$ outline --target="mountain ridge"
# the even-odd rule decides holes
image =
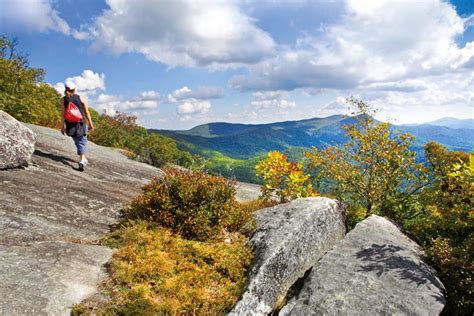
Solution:
[[[186,150],[204,157],[205,167],[209,172],[229,177],[235,178],[240,181],[256,183],[261,183],[261,179],[255,176],[255,167],[266,155],[268,151],[277,150],[286,154],[290,160],[299,161],[305,157],[305,153],[313,147],[324,148],[328,146],[341,145],[349,141],[342,126],[356,123],[357,117],[337,115],[320,118],[313,118],[302,120],[277,122],[266,124],[249,124],[218,122],[199,125],[189,130],[180,131],[160,130],[149,130],[173,138],[181,150]],[[411,149],[417,152],[418,160],[424,161],[424,145],[430,141],[435,141],[453,150],[473,151],[474,142],[471,129],[455,129],[444,126],[438,126],[422,124],[414,126],[392,125],[392,131],[401,133],[408,132],[416,137]]]
[[[344,144],[347,139],[341,126],[356,123],[357,116],[333,115],[327,117],[290,121],[277,122],[265,124],[249,124],[218,122],[199,125],[191,129],[179,131],[161,130],[149,130],[171,137],[177,141],[180,146],[195,153],[199,153],[205,150],[217,151],[234,158],[243,159],[272,150],[283,150],[293,147],[313,147],[323,148],[330,145]],[[427,124],[420,124],[416,125],[393,125],[393,130],[412,133],[416,138],[415,147],[421,147],[429,141],[436,141],[451,149],[468,151],[474,149],[474,142],[471,138],[472,130],[465,128],[453,128],[446,126],[438,126]]]
[[[441,126],[447,127],[455,129],[474,129],[474,119],[460,119],[452,117],[445,117],[434,121],[418,124],[403,124],[400,126],[418,126],[422,125]]]

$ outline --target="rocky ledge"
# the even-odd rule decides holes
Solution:
[[[104,273],[103,266],[112,256],[111,249],[94,244],[119,220],[121,207],[140,192],[140,188],[153,177],[163,175],[159,169],[130,160],[117,150],[89,143],[89,165],[85,172],[78,172],[74,144],[69,137],[62,136],[58,130],[31,125],[27,125],[36,135],[35,149],[30,161],[27,145],[25,163],[29,162],[29,167],[0,170],[0,298],[0,315],[68,315],[73,304],[80,302],[97,291],[97,285]],[[344,207],[336,201],[326,198],[305,198],[257,212],[257,230],[249,242],[255,251],[255,259],[249,270],[249,280],[241,299],[231,314],[240,315],[265,315],[277,311],[290,296],[294,296],[280,311],[280,315],[380,315],[393,314],[434,315],[440,313],[445,303],[444,288],[433,269],[423,262],[423,254],[418,245],[402,234],[394,224],[383,218],[374,215],[360,223],[345,236]],[[238,200],[245,200],[257,197],[257,186],[237,183]],[[25,134],[26,141],[35,143],[28,130]]]
[[[0,272],[0,315],[69,315],[72,305],[80,302],[97,291],[97,285],[104,274],[103,266],[111,258],[112,250],[106,247],[95,245],[97,240],[110,231],[110,227],[119,221],[123,205],[140,193],[141,187],[153,177],[163,175],[160,169],[128,159],[120,150],[88,143],[88,158],[90,163],[84,172],[78,171],[76,150],[71,138],[63,135],[57,130],[18,122],[5,113],[0,111],[4,115],[0,117],[0,126],[8,137],[0,138],[0,165],[10,169],[0,170]],[[237,191],[239,201],[256,198],[259,193],[258,186],[238,182]]]
[[[155,176],[160,176],[161,171],[151,166],[130,160],[117,150],[103,147],[90,143],[88,156],[90,163],[85,172],[77,171],[77,157],[72,139],[63,135],[57,130],[25,124],[36,134],[36,145],[28,168],[0,170],[0,272],[0,315],[68,315],[71,307],[96,291],[96,286],[101,275],[101,266],[110,259],[112,252],[110,248],[94,245],[95,240],[100,238],[109,231],[111,225],[117,222],[123,203],[128,201],[140,192],[141,186]]]

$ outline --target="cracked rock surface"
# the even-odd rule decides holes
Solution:
[[[62,135],[58,130],[26,124],[36,135],[36,147],[28,168],[0,170],[0,315],[68,315],[73,304],[80,302],[97,291],[96,287],[103,273],[102,266],[111,258],[112,250],[102,246],[93,245],[94,241],[100,238],[109,231],[111,225],[119,220],[121,207],[140,192],[141,187],[153,177],[161,175],[161,171],[151,166],[130,160],[117,150],[88,143],[88,158],[90,163],[84,172],[77,171],[77,159],[76,150],[71,138]]]
[[[398,227],[388,220],[379,216],[373,215],[361,222],[340,241],[314,266],[306,279],[302,288],[298,295],[289,301],[287,305],[280,311],[279,315],[426,315],[439,315],[445,304],[444,287],[438,278],[435,271],[423,261],[423,253],[420,247],[401,232]]]

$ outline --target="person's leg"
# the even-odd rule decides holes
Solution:
[[[73,138],[77,149],[77,153],[80,157],[79,165],[80,169],[83,169],[84,165],[88,163],[86,156],[87,149],[86,144],[87,146],[87,136],[85,135],[80,137],[75,137]]]
[[[80,161],[82,162],[83,161],[87,161],[86,155],[83,153],[84,154],[80,154]]]

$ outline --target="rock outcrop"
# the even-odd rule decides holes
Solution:
[[[260,185],[248,183],[241,182],[237,182],[236,185],[236,198],[237,200],[242,202],[244,201],[255,200],[259,198],[261,196]]]
[[[284,300],[289,289],[317,260],[335,244],[337,240],[342,239],[346,231],[344,212],[340,204],[334,200],[327,198],[307,198],[296,200],[289,203],[257,211],[257,230],[250,242],[255,252],[255,258],[249,272],[249,281],[244,294],[231,313],[235,315],[266,315],[274,310]]]
[[[97,291],[97,284],[103,274],[102,267],[111,257],[111,249],[93,244],[110,231],[110,226],[118,222],[123,205],[139,194],[142,186],[155,176],[161,176],[162,172],[154,167],[128,159],[117,149],[108,148],[89,143],[89,164],[84,172],[78,172],[76,149],[71,138],[62,135],[58,130],[17,122],[8,126],[0,123],[0,141],[5,141],[2,137],[31,130],[37,135],[36,147],[29,168],[0,170],[0,315],[69,315],[72,305],[80,302]],[[239,183],[237,190],[243,200],[255,198],[256,186]],[[18,160],[18,152],[8,152]]]
[[[6,169],[27,166],[34,151],[35,145],[35,134],[28,128],[8,114],[0,110],[0,169]]]
[[[64,136],[57,130],[31,125],[26,125],[37,134],[36,148],[30,166],[25,169],[0,170],[0,315],[68,315],[71,307],[96,291],[102,265],[109,260],[112,252],[110,248],[94,245],[94,241],[109,233],[110,226],[118,221],[123,203],[129,201],[140,192],[141,186],[154,176],[160,176],[162,171],[151,166],[130,160],[117,150],[88,143],[90,164],[84,172],[76,171],[77,162],[76,150],[71,138]]]
[[[418,245],[400,232],[398,228],[391,222],[381,217],[373,215],[360,223],[339,242],[312,268],[299,294],[295,297],[280,311],[280,315],[438,315],[444,307],[445,299],[443,295],[444,287],[437,277],[435,271],[422,261],[423,253]]]

